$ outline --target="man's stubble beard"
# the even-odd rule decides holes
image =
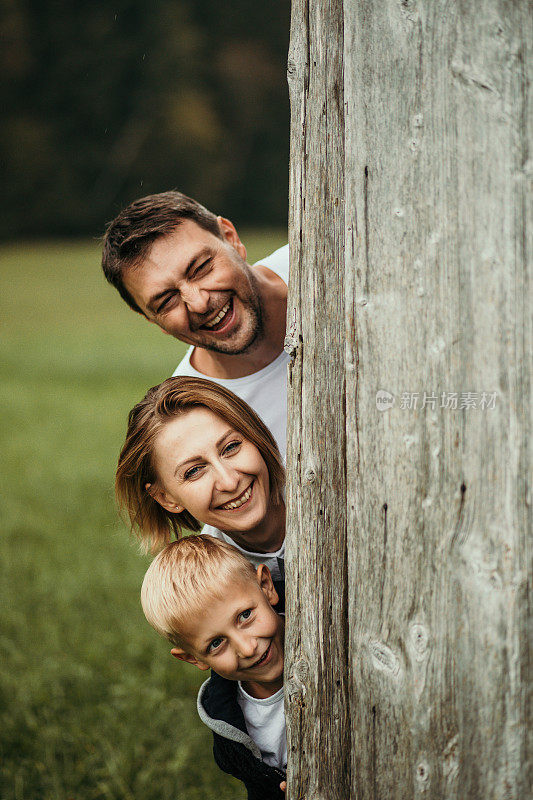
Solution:
[[[252,352],[261,342],[264,336],[264,326],[260,295],[256,278],[252,271],[244,261],[250,285],[250,291],[248,297],[244,299],[239,298],[241,304],[246,311],[250,326],[249,335],[243,344],[237,347],[229,341],[214,341],[210,338],[206,338],[205,344],[199,342],[194,346],[225,355],[240,355]],[[237,295],[233,294],[233,298]]]

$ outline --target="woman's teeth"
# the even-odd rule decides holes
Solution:
[[[244,494],[237,499],[226,504],[220,507],[224,510],[230,510],[238,508],[244,504],[250,497],[252,492],[252,488],[253,484],[251,484]]]
[[[221,309],[215,318],[209,322],[204,323],[204,327],[210,328],[215,326],[221,321],[228,311],[230,307],[230,301],[228,301],[225,306]]]

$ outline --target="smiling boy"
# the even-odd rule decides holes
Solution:
[[[242,780],[246,785],[249,800],[265,800],[284,796],[287,755],[283,698],[284,618],[278,613],[280,597],[267,568],[261,564],[256,571],[243,555],[229,544],[209,536],[190,536],[171,543],[152,562],[143,581],[141,600],[147,621],[174,645],[172,655],[203,670],[213,669],[211,677],[202,685],[198,697],[198,711],[203,722],[213,731],[215,760],[222,770]]]

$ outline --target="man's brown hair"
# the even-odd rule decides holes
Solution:
[[[180,192],[174,190],[140,198],[129,205],[107,226],[103,240],[102,267],[106,278],[118,291],[131,308],[139,313],[144,313],[127,290],[123,281],[123,274],[126,269],[140,264],[147,255],[155,240],[171,233],[185,220],[191,220],[217,237],[222,238],[217,217],[198,202]]]
[[[257,447],[266,464],[269,476],[271,501],[276,505],[282,503],[285,474],[278,448],[270,431],[247,403],[227,389],[208,380],[193,377],[177,376],[166,380],[149,390],[143,399],[130,411],[125,443],[120,454],[116,474],[115,487],[118,504],[128,513],[132,529],[139,537],[145,549],[154,552],[170,542],[173,533],[178,539],[183,528],[198,532],[202,526],[187,510],[177,513],[170,512],[161,506],[146,489],[147,484],[157,485],[158,477],[154,465],[154,447],[160,431],[171,420],[195,407],[204,407],[216,414]]]

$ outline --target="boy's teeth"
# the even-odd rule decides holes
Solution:
[[[204,327],[213,327],[221,321],[229,309],[230,305],[230,301],[229,300],[223,308],[222,308],[214,319],[207,323],[205,323]]]
[[[234,509],[239,507],[246,502],[249,498],[251,494],[252,489],[252,485],[251,485],[242,496],[237,500],[226,504],[221,507],[224,510],[229,510]]]

